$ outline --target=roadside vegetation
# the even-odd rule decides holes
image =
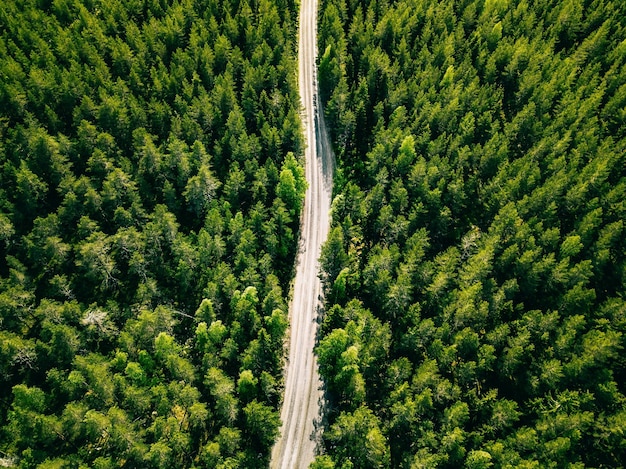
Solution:
[[[26,468],[100,468],[265,467],[278,429],[288,289],[293,266],[304,179],[295,46],[297,7],[293,2],[239,1],[4,0],[0,5],[0,377],[0,455],[3,464]]]
[[[626,459],[626,362],[624,355],[626,324],[626,232],[626,140],[626,11],[623,3],[600,0],[446,0],[438,1],[322,0],[319,27],[319,73],[323,100],[339,163],[333,207],[333,228],[323,251],[321,274],[325,282],[326,311],[317,352],[330,403],[323,454],[313,466],[317,468],[548,468],[621,467]]]

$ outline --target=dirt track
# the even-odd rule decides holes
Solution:
[[[320,379],[317,370],[317,361],[313,351],[317,330],[318,309],[321,305],[321,284],[318,277],[320,249],[328,234],[330,225],[330,209],[332,189],[333,157],[322,114],[317,109],[318,97],[316,63],[317,49],[316,40],[317,0],[301,0],[299,39],[299,87],[303,109],[303,122],[307,147],[305,151],[307,188],[301,222],[301,235],[292,302],[290,306],[290,333],[289,352],[285,375],[285,391],[281,419],[281,435],[272,451],[270,467],[274,469],[293,469],[306,468],[313,461],[320,433],[322,395]]]

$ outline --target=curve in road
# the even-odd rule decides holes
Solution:
[[[303,123],[306,143],[305,158],[305,172],[308,185],[302,210],[300,244],[296,267],[293,296],[290,308],[290,327],[289,350],[285,373],[285,388],[281,418],[281,431],[280,436],[272,451],[270,467],[274,469],[295,469],[308,467],[314,458],[321,431],[322,403],[323,396],[314,349],[317,331],[318,312],[321,305],[322,286],[318,276],[321,245],[326,240],[330,226],[330,211],[334,162],[331,147],[326,131],[322,112],[317,108],[318,94],[316,66],[317,48],[317,0],[301,0],[299,32],[299,87],[303,110]]]

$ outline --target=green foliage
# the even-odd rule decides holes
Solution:
[[[378,467],[382,468],[389,467],[389,455],[385,440],[379,427],[379,423],[371,410],[366,407],[360,407],[353,413],[343,413],[337,417],[336,421],[330,428],[325,436],[335,449],[336,458],[342,468],[348,459],[351,463],[351,467],[358,468]],[[360,449],[359,453],[353,453],[355,447]]]
[[[625,403],[624,323],[625,251],[623,240],[625,161],[623,114],[625,15],[624,5],[606,1],[393,1],[389,2],[328,0],[321,3],[318,44],[320,89],[339,164],[331,231],[320,258],[327,307],[317,350],[330,404],[324,441],[326,455],[315,460],[316,467],[531,467],[621,467],[626,456],[617,439]],[[376,464],[363,460],[372,450],[353,416],[364,409],[363,422],[375,422],[381,450]]]
[[[305,183],[302,160],[303,145],[296,78],[296,5],[292,2],[245,2],[65,0],[10,2],[0,6],[0,377],[0,455],[20,467],[252,467],[266,462],[277,428],[288,292]]]
[[[278,197],[280,197],[287,207],[290,213],[293,218],[298,218],[302,205],[306,188],[306,182],[303,168],[298,163],[292,153],[288,153],[284,162],[280,175],[279,183],[276,192]]]

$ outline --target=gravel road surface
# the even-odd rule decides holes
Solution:
[[[321,246],[327,237],[330,225],[330,210],[334,161],[322,114],[317,107],[318,95],[316,65],[317,47],[316,33],[317,21],[317,0],[301,0],[299,36],[299,88],[302,102],[304,131],[307,145],[305,152],[307,188],[302,214],[300,241],[292,301],[290,307],[290,331],[288,360],[286,364],[284,401],[281,413],[281,435],[272,451],[270,467],[274,469],[292,469],[307,468],[313,460],[321,433],[322,393],[316,358],[313,351],[316,337],[318,312],[321,305],[321,283],[318,276]]]

